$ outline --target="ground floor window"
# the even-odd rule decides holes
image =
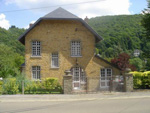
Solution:
[[[100,75],[100,79],[101,83],[100,81],[100,86],[101,88],[105,88],[110,86],[110,81],[112,78],[112,69],[110,68],[103,68],[102,70],[101,68]]]
[[[32,66],[32,79],[39,80],[41,79],[41,67],[39,66]]]

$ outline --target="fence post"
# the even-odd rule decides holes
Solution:
[[[22,80],[22,93],[24,96],[24,80]]]
[[[129,92],[133,91],[133,75],[130,73],[131,69],[130,68],[126,68],[125,70],[124,77],[124,86],[125,92]]]
[[[68,69],[67,71],[66,69],[65,74],[63,77],[63,88],[64,94],[72,94],[72,75],[69,73],[71,73]]]

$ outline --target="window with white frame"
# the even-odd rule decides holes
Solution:
[[[86,78],[84,70],[80,67],[74,67],[72,70],[73,77],[73,81],[80,81],[81,83],[85,83],[86,82]]]
[[[39,66],[32,66],[32,79],[39,80],[41,79],[41,67]]]
[[[71,56],[76,57],[81,56],[81,42],[79,41],[71,41]]]
[[[54,68],[59,68],[59,58],[58,53],[52,53],[51,58],[51,67]]]
[[[41,56],[41,42],[39,41],[32,41],[32,56]]]
[[[112,73],[112,69],[110,68],[103,68],[105,69],[101,69],[101,80],[102,80],[109,79],[107,80],[111,79]]]

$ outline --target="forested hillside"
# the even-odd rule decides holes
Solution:
[[[89,19],[88,23],[99,35],[103,37],[104,40],[97,44],[96,47],[98,48],[99,52],[102,56],[103,57],[107,58],[110,57],[112,58],[116,56],[120,53],[125,52],[129,54],[132,54],[134,49],[138,49],[142,50],[145,49],[143,45],[145,41],[144,33],[144,29],[141,25],[141,20],[143,15],[120,15],[118,16],[106,16],[93,18]]]
[[[20,69],[20,66],[23,62],[24,64],[24,47],[18,40],[17,41],[18,37],[26,30],[17,28],[14,26],[12,26],[12,27],[8,29],[10,30],[6,30],[2,28],[0,28],[0,77],[4,77],[4,78],[8,76],[16,76]]]

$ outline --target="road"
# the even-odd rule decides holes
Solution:
[[[99,99],[74,101],[51,101],[25,102],[0,102],[0,113],[150,113],[150,98],[148,97],[146,98],[140,98],[118,99]]]

